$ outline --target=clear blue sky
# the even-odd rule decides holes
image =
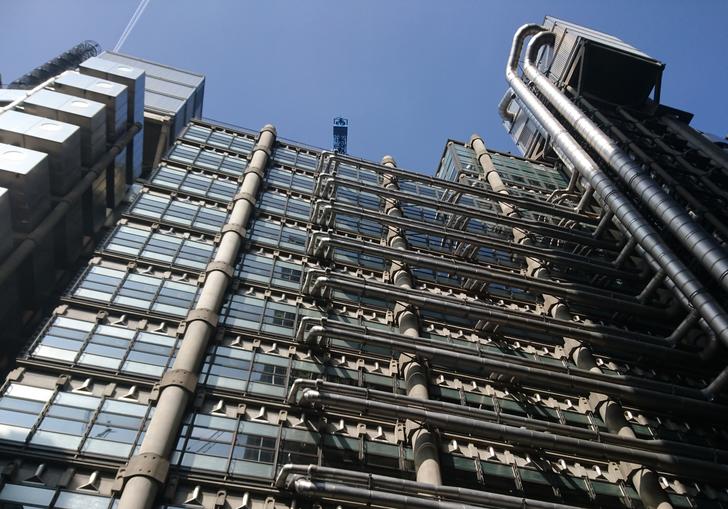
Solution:
[[[376,160],[389,152],[401,166],[432,173],[447,137],[465,140],[474,132],[480,133],[492,148],[516,151],[501,125],[495,108],[505,89],[504,67],[513,33],[524,22],[542,22],[545,13],[611,33],[667,64],[663,85],[663,103],[695,113],[694,126],[721,135],[728,135],[728,61],[727,0],[575,0],[571,1],[403,0],[290,0],[230,1],[152,0],[121,51],[207,75],[204,113],[208,117],[256,129],[269,122],[277,126],[281,136],[323,147],[331,147],[331,118],[340,115],[350,118],[349,153]],[[113,48],[139,0],[1,0],[0,70],[6,83],[81,40],[94,39],[107,49]]]

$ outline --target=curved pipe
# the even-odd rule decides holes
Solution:
[[[312,240],[308,253],[317,257],[322,255],[321,251],[328,247],[339,247],[369,254],[382,256],[415,266],[448,271],[466,278],[472,278],[485,283],[497,283],[517,287],[526,290],[535,289],[555,295],[572,299],[587,306],[603,307],[606,300],[615,307],[623,311],[654,316],[663,316],[663,310],[649,307],[638,302],[633,296],[576,283],[565,283],[560,281],[556,284],[533,276],[517,275],[509,271],[425,254],[404,252],[380,245],[351,239],[333,234],[324,236],[323,232],[313,232],[309,238]]]
[[[518,60],[525,38],[543,31],[541,25],[529,24],[520,28],[515,35],[506,72],[507,79],[511,87],[525,106],[551,137],[554,149],[566,159],[570,161],[603,199],[605,203],[641,246],[654,257],[660,266],[715,332],[724,345],[728,345],[728,317],[725,312],[685,265],[664,242],[657,231],[645,220],[634,205],[630,202],[613,182],[603,173],[592,159],[520,78],[516,74]],[[712,398],[716,394],[705,394]]]
[[[390,489],[398,493],[413,494],[419,498],[424,494],[461,501],[477,503],[480,508],[484,502],[487,506],[514,509],[579,509],[573,506],[489,492],[451,486],[439,486],[408,480],[368,473],[314,465],[296,464],[284,464],[275,480],[275,486],[279,489],[294,489],[298,494],[319,495],[334,493],[320,489],[322,485],[313,483],[312,479],[321,478],[334,479],[362,486],[368,485]],[[383,498],[384,506],[390,507],[393,493],[384,493],[377,491]],[[444,506],[433,506],[438,508],[452,507],[452,502],[438,501],[434,499],[422,499],[429,503],[445,503],[450,505]],[[400,507],[421,507],[413,504],[411,497],[406,504]],[[367,499],[368,495],[363,498],[358,493],[354,500],[360,502]],[[460,509],[470,506],[456,505]],[[294,477],[300,475],[310,478]]]
[[[616,455],[621,459],[643,463],[653,468],[712,482],[723,483],[728,475],[728,465],[649,451],[641,451],[634,448],[526,429],[516,426],[490,422],[480,419],[380,401],[323,392],[313,389],[304,389],[298,404],[366,412],[391,418],[409,419],[425,422],[452,432],[469,434],[475,432],[479,437],[551,451],[556,451],[567,454],[574,453],[585,454],[595,458],[612,461]]]
[[[503,120],[512,124],[515,121],[514,114],[508,111],[508,107],[515,96],[512,90],[508,89],[499,103],[498,107],[499,115]]]
[[[725,421],[725,406],[703,401],[699,390],[651,380],[622,375],[612,375],[576,368],[558,370],[554,367],[542,368],[524,360],[509,359],[507,355],[490,353],[486,356],[480,357],[451,345],[445,350],[436,341],[419,337],[413,342],[403,342],[401,337],[376,336],[377,332],[343,330],[334,326],[315,326],[305,335],[308,342],[314,337],[340,338],[356,342],[384,347],[407,353],[413,353],[431,361],[433,365],[449,367],[454,366],[467,372],[475,371],[478,375],[495,373],[504,377],[517,379],[523,382],[554,390],[556,388],[577,394],[589,391],[605,394],[660,412],[685,411],[712,421]]]
[[[633,160],[538,69],[535,63],[539,49],[546,45],[553,45],[554,33],[543,31],[533,37],[528,46],[523,66],[524,74],[538,90],[564,118],[609,165],[649,209],[705,268],[724,289],[728,291],[728,254],[701,226],[694,222],[686,210],[676,202]]]
[[[580,339],[593,345],[604,346],[641,357],[648,355],[672,366],[680,366],[687,362],[697,362],[700,358],[695,354],[679,351],[663,345],[663,341],[645,334],[607,326],[573,322],[545,315],[535,315],[531,312],[514,310],[482,302],[466,301],[456,297],[434,294],[425,290],[411,289],[406,292],[374,281],[356,277],[347,277],[340,273],[331,273],[327,270],[310,270],[306,274],[302,288],[312,296],[330,289],[354,290],[370,296],[377,296],[389,300],[399,299],[425,308],[478,320],[483,320],[502,325],[521,327],[543,333]]]
[[[721,465],[724,470],[728,459],[728,450],[696,445],[689,443],[659,439],[644,439],[586,428],[547,421],[541,421],[528,417],[511,414],[501,411],[488,410],[440,401],[431,401],[423,402],[407,396],[365,388],[312,379],[297,379],[292,386],[287,401],[291,404],[298,404],[297,393],[306,390],[329,390],[336,393],[408,406],[421,407],[429,410],[454,415],[458,415],[511,426],[607,444],[656,453],[674,455],[701,460],[705,463]],[[679,463],[682,458],[677,458]]]

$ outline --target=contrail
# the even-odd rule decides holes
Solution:
[[[116,52],[122,47],[129,35],[140,18],[143,12],[147,6],[150,0],[141,0],[114,48],[113,51]]]

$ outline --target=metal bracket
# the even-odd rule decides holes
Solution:
[[[264,169],[259,168],[251,165],[251,166],[246,167],[246,168],[243,173],[243,178],[249,173],[254,173],[260,177],[262,179],[264,179]]]
[[[254,195],[250,193],[246,192],[238,192],[233,198],[231,202],[234,204],[236,202],[240,200],[244,200],[248,202],[251,206],[255,206],[256,202],[256,199]]]
[[[169,461],[159,455],[148,453],[136,455],[130,458],[126,466],[121,468],[117,477],[125,481],[131,477],[140,476],[146,477],[154,480],[161,484],[165,484],[169,469]]]
[[[416,307],[411,304],[404,302],[400,301],[396,301],[392,311],[393,316],[394,320],[398,320],[399,315],[405,311],[409,311],[416,315],[418,314]]]
[[[199,320],[204,321],[213,327],[216,327],[218,323],[218,315],[213,310],[197,308],[190,311],[186,317],[185,322],[189,325],[191,322]]]
[[[167,370],[162,377],[159,383],[160,391],[169,386],[176,386],[186,390],[189,394],[194,394],[197,384],[197,375],[193,372],[181,369],[175,369],[171,370]]]
[[[208,264],[205,271],[205,275],[215,271],[218,271],[222,272],[230,278],[232,278],[234,273],[234,269],[229,263],[221,261],[213,261]]]
[[[261,151],[265,152],[269,159],[271,155],[271,149],[259,143],[257,143],[253,148],[251,152],[251,156],[252,155],[257,151]]]
[[[233,232],[239,235],[243,240],[246,235],[246,229],[244,225],[236,223],[226,223],[220,230],[221,234],[224,234],[228,232]]]

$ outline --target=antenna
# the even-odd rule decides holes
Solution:
[[[341,117],[335,117],[333,120],[333,148],[334,152],[342,154],[347,154],[348,125],[349,123],[348,119]]]

